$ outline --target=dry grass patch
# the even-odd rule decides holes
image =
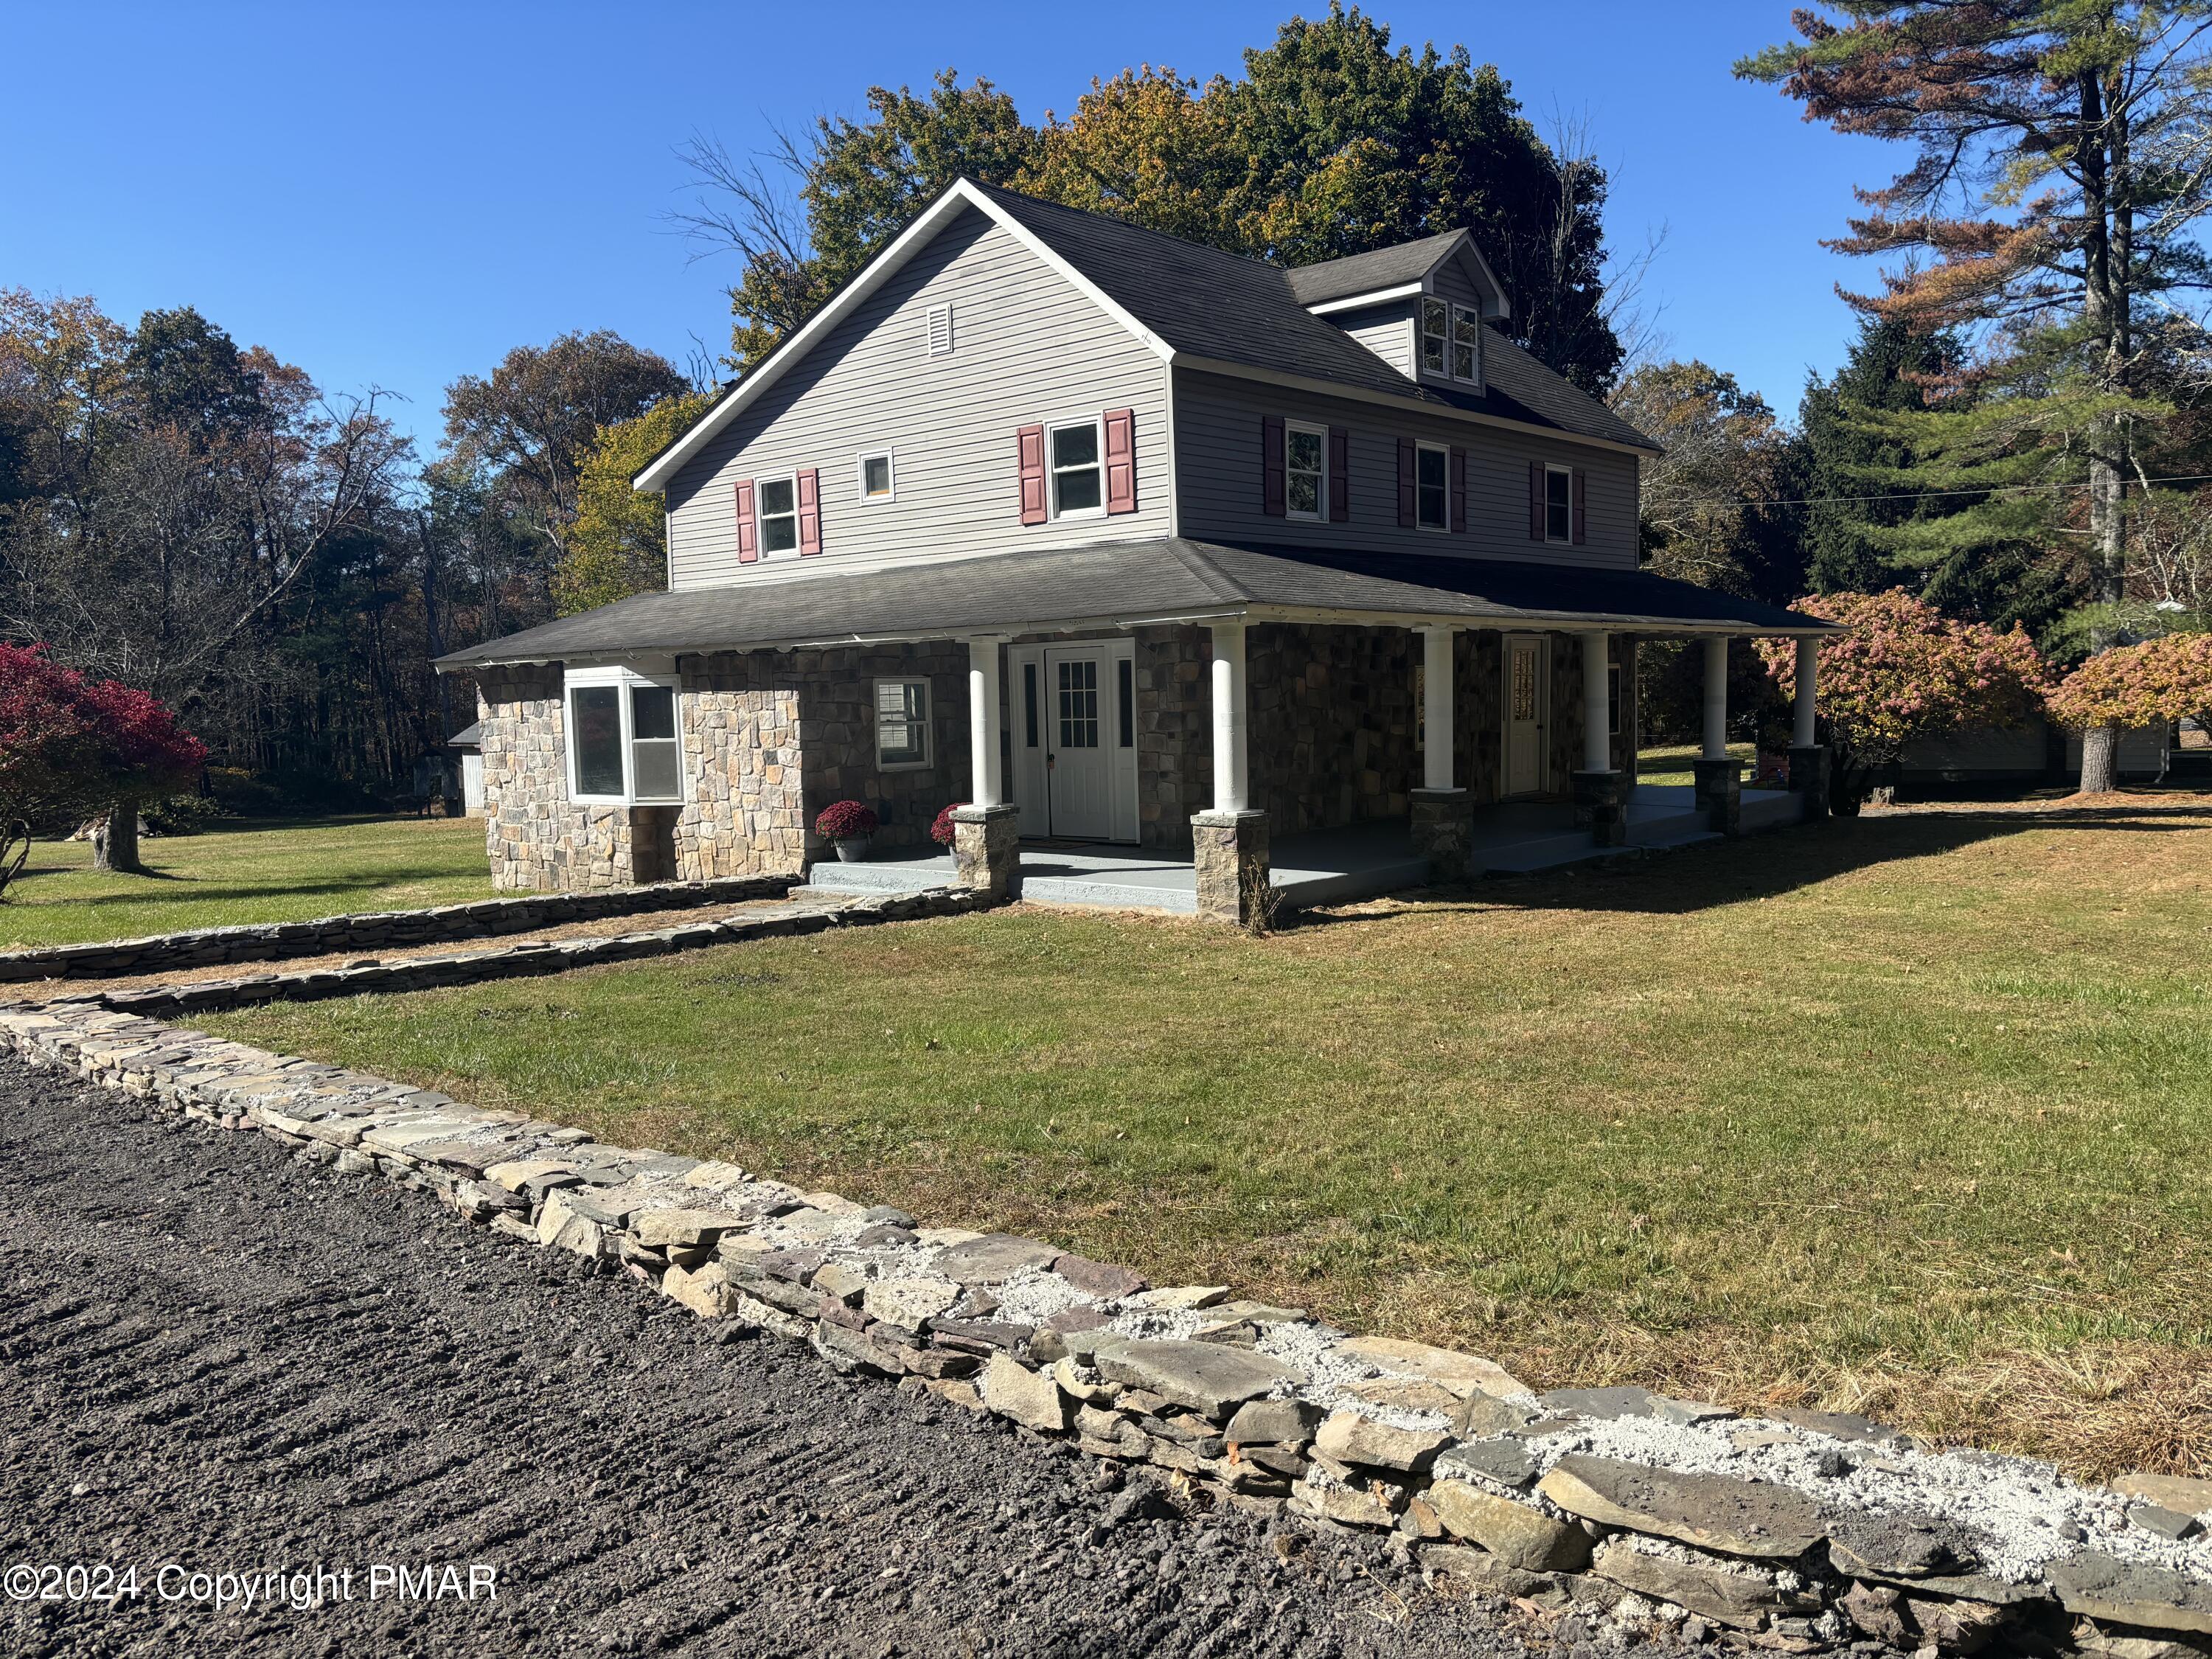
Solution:
[[[1919,1431],[2057,1455],[2081,1470],[2212,1464],[2205,1358],[2212,1341],[2212,1006],[2203,983],[2212,922],[2212,800],[2128,798],[2097,811],[1907,811],[1675,854],[1645,867],[1533,878],[1365,906],[1261,940],[1176,922],[1024,910],[758,945],[507,986],[270,1009],[216,1022],[226,1033],[578,1121],[605,1137],[723,1157],[967,1224],[1012,1227],[1175,1278],[1232,1280],[1348,1323],[1477,1347],[1543,1385],[1632,1380],[1733,1401],[1872,1406]]]

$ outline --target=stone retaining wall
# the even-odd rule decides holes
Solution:
[[[356,950],[389,949],[507,934],[616,916],[778,897],[799,883],[798,875],[755,875],[599,890],[491,899],[405,911],[363,913],[298,921],[240,925],[179,932],[132,939],[52,946],[0,953],[0,983],[51,978],[109,978],[233,963],[298,958]]]
[[[1487,1359],[1409,1342],[1346,1334],[1296,1310],[1235,1297],[1225,1286],[1152,1286],[1140,1273],[1024,1238],[926,1225],[899,1210],[798,1189],[734,1165],[597,1143],[581,1131],[81,1004],[0,1012],[0,1037],[23,1054],[231,1129],[257,1129],[311,1159],[427,1192],[477,1224],[535,1247],[565,1249],[630,1275],[703,1316],[774,1334],[842,1370],[873,1373],[1073,1442],[1093,1457],[1157,1465],[1183,1478],[1198,1499],[1397,1534],[1428,1571],[1531,1601],[1704,1636],[1717,1628],[1768,1651],[2088,1652],[2144,1659],[2201,1653],[2212,1630],[2212,1553],[2195,1511],[2212,1510],[2212,1483],[2147,1475],[2100,1489],[2065,1480],[2046,1465],[1968,1452],[1936,1455],[1860,1418],[1789,1411],[1756,1418],[1626,1388],[1535,1392]]]
[[[275,1001],[299,1001],[372,994],[392,994],[563,972],[574,969],[770,938],[815,933],[835,927],[967,914],[1005,902],[1004,895],[947,888],[869,898],[840,899],[820,908],[686,923],[675,927],[601,937],[526,942],[490,951],[423,957],[343,968],[80,994],[74,999],[112,1010],[159,1018],[210,1012]]]

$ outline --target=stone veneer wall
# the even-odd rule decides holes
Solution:
[[[1212,736],[1209,678],[1211,653],[1206,629],[1194,626],[1144,628],[1134,631],[1134,689],[1137,708],[1138,789],[1140,845],[1181,850],[1192,847],[1191,817],[1212,806]]]
[[[1273,623],[1254,628],[1248,639],[1251,804],[1269,814],[1271,830],[1279,836],[1407,815],[1411,791],[1421,780],[1413,675],[1423,647],[1419,636],[1407,629]]]
[[[485,670],[478,688],[484,778],[487,851],[495,890],[557,890],[639,884],[678,878],[673,842],[676,813],[672,808],[580,805],[570,802],[567,788],[562,668],[555,665]]]

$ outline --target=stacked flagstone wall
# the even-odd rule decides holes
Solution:
[[[1395,1534],[1427,1571],[1546,1605],[1607,1615],[1627,1628],[1733,1632],[1749,1646],[1777,1652],[2078,1653],[2145,1659],[2203,1654],[2212,1631],[2212,1482],[2150,1475],[2085,1486],[2027,1460],[1930,1449],[1858,1417],[1786,1410],[1756,1417],[1629,1388],[1538,1391],[1481,1357],[1336,1329],[1301,1310],[1237,1297],[1225,1286],[1154,1286],[1139,1273],[1022,1237],[927,1225],[900,1210],[799,1189],[734,1165],[593,1142],[585,1132],[103,1010],[59,1004],[0,1012],[0,1033],[18,1052],[228,1128],[260,1131],[305,1158],[416,1188],[519,1243],[567,1250],[636,1279],[705,1317],[775,1334],[842,1370],[878,1375],[1073,1442],[1085,1455],[1168,1470],[1206,1501]]]

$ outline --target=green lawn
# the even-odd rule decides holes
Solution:
[[[88,842],[35,842],[27,865],[0,903],[0,949],[104,939],[236,923],[307,919],[343,913],[421,907],[491,896],[482,820],[356,818],[313,823],[222,822],[195,836],[144,839],[140,850],[149,874],[126,875],[94,872]]]
[[[1883,1413],[1921,1431],[2057,1455],[2081,1470],[2212,1464],[2212,799],[2166,796],[2124,813],[1901,812],[1680,853],[1642,867],[1492,883],[1460,897],[1371,906],[1261,940],[1190,924],[1024,910],[751,945],[488,988],[270,1008],[212,1022],[228,1034],[576,1121],[609,1139],[722,1157],[952,1223],[1022,1229],[1176,1279],[1231,1281],[1353,1324],[1474,1347],[1544,1385],[1632,1380],[1737,1403],[1815,1401]]]
[[[1639,784],[1690,787],[1694,783],[1692,763],[1704,752],[1700,744],[1642,748],[1639,751],[1637,775]],[[1755,744],[1738,743],[1727,745],[1729,756],[1743,763],[1746,781],[1755,760]]]

